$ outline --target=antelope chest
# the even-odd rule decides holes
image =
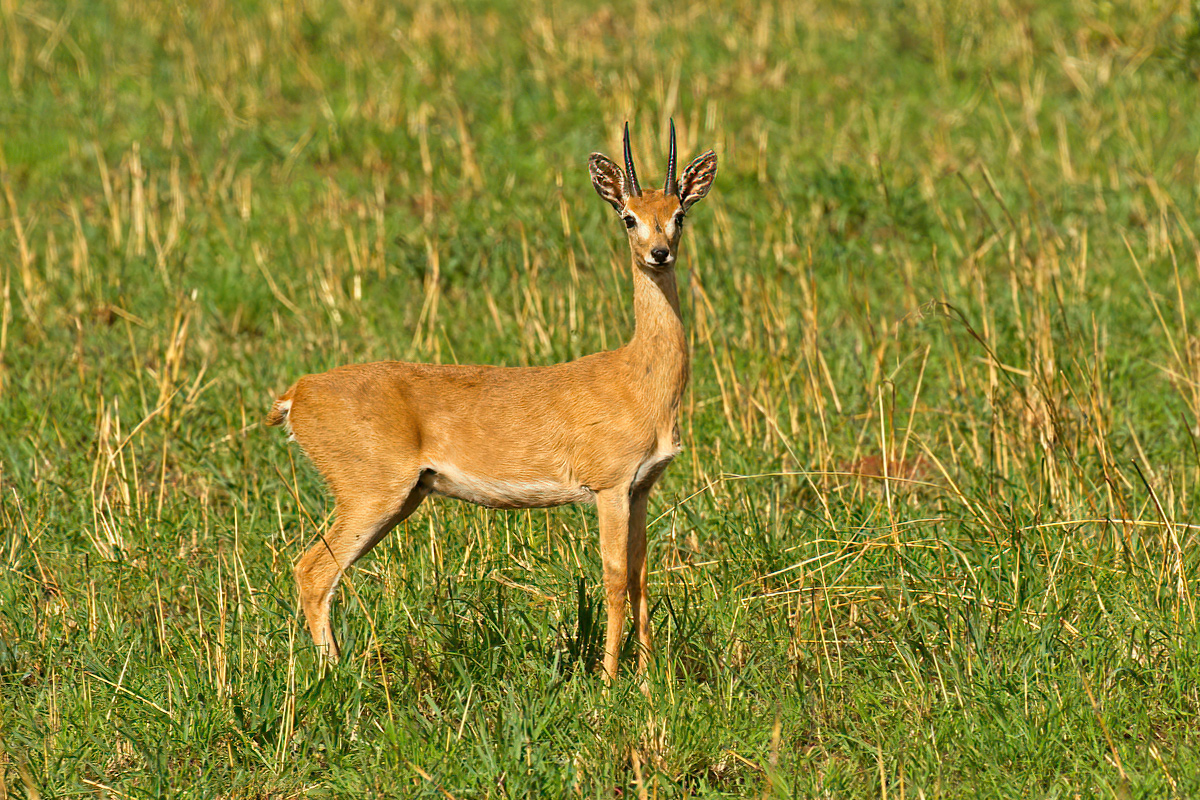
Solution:
[[[667,466],[682,449],[672,442],[660,443],[639,465],[632,483],[632,488],[636,491],[650,487],[658,480]]]

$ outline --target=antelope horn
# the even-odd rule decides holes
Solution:
[[[627,177],[629,184],[629,195],[635,197],[641,197],[641,190],[637,179],[630,147],[629,132],[628,122],[626,120],[624,135],[624,148],[625,166]]]
[[[676,172],[676,141],[675,128],[672,117],[670,125],[670,138],[669,155],[666,179],[664,187],[664,193],[668,195],[678,195]]]

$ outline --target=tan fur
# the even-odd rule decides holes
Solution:
[[[268,425],[286,425],[325,479],[335,498],[335,523],[299,560],[295,570],[308,628],[324,654],[336,660],[338,649],[328,617],[332,599],[343,572],[433,493],[498,508],[527,508],[593,501],[597,504],[608,622],[604,660],[605,676],[615,677],[628,595],[640,648],[639,670],[645,669],[650,647],[645,555],[646,504],[650,490],[679,449],[678,410],[690,370],[673,269],[682,230],[671,222],[682,209],[679,197],[648,189],[636,197],[625,196],[622,170],[602,156],[592,156],[593,185],[623,215],[639,220],[628,233],[633,260],[635,334],[625,347],[546,367],[451,366],[385,362],[346,366],[302,378],[277,400],[266,420]],[[716,170],[711,151],[692,163],[681,180],[681,197],[703,198]],[[670,252],[664,264],[652,255],[654,248]]]

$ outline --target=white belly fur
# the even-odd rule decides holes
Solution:
[[[563,479],[513,479],[466,473],[451,465],[435,464],[431,466],[428,486],[433,493],[493,508],[521,508],[548,507],[594,500],[594,492],[586,486]],[[631,485],[632,490],[642,488],[657,480],[671,460],[681,451],[679,447],[670,446],[651,452],[639,465]]]
[[[514,480],[467,474],[453,468],[435,467],[429,486],[434,493],[459,499],[492,508],[517,508],[548,507],[580,502],[591,502],[594,498],[592,492],[584,486],[551,479],[537,480]]]

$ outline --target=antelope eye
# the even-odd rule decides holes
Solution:
[[[677,213],[674,218],[674,223],[676,228],[682,228],[686,216],[682,213]]]
[[[624,216],[623,220],[627,228],[632,229],[637,223],[636,217],[631,216]]]

